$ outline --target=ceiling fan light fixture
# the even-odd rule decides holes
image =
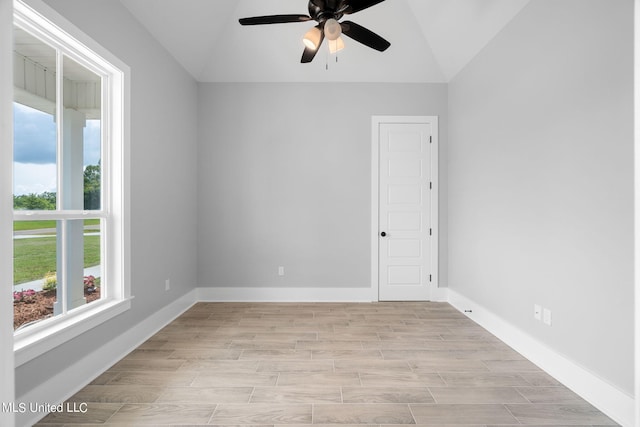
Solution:
[[[338,22],[345,15],[350,15],[381,3],[386,0],[308,0],[308,14],[284,14],[248,17],[239,19],[239,23],[244,26],[273,24],[294,23],[313,21],[318,23],[304,35],[303,40],[304,50],[300,62],[305,63],[312,62],[325,38],[327,39],[330,53],[334,54],[345,47],[344,42],[341,38],[342,34],[369,48],[382,52],[390,47],[390,43],[376,33],[349,20]]]
[[[337,39],[332,41],[332,40],[328,41],[329,49],[331,54],[334,54],[342,50],[345,46],[342,37],[338,37]]]
[[[333,41],[337,40],[340,36],[342,32],[341,26],[336,19],[330,18],[325,22],[324,27],[325,36],[328,40]]]
[[[322,34],[319,28],[313,27],[306,33],[303,39],[303,42],[307,48],[314,50],[318,48],[321,41]]]

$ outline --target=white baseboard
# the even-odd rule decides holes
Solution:
[[[198,301],[235,302],[368,302],[377,301],[377,289],[374,293],[371,288],[354,288],[318,287],[314,288],[264,287],[200,287],[196,289]]]
[[[120,335],[112,341],[88,354],[82,359],[31,390],[27,394],[17,397],[16,404],[23,402],[28,406],[30,402],[55,405],[65,401],[91,382],[96,377],[96,373],[100,374],[117,362],[184,312],[196,302],[196,291],[193,290],[166,306],[146,319]],[[16,426],[31,426],[45,416],[45,412],[28,412],[16,414]]]
[[[483,307],[453,290],[448,289],[449,303],[458,310],[487,330],[587,401],[618,423],[626,427],[634,427],[634,398],[623,392],[594,374],[575,363]],[[464,312],[471,309],[472,313]]]
[[[362,288],[347,287],[343,288],[331,287],[299,288],[285,287],[197,287],[197,301],[240,302],[373,302],[378,301],[378,295],[376,289],[362,287]],[[434,288],[431,292],[431,301],[438,302],[448,302],[447,288]]]
[[[53,395],[58,403],[66,400],[93,380],[97,373],[103,372],[180,315],[198,301],[237,302],[368,302],[377,301],[377,294],[369,288],[340,288],[338,293],[336,288],[275,288],[201,287],[193,290],[152,315],[105,346],[101,347],[24,395],[17,398],[16,402],[31,402],[50,403]],[[432,301],[446,301],[551,375],[611,418],[625,427],[634,427],[634,399],[630,396],[535,339],[473,301],[448,288],[438,288],[432,295]],[[45,413],[16,414],[16,426],[31,426],[47,414]],[[471,308],[472,314],[463,312]]]

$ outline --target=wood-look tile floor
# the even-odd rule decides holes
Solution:
[[[502,342],[445,303],[303,303],[299,304],[263,303],[198,303],[71,398],[69,402],[88,403],[87,413],[51,413],[39,425],[201,425],[247,426],[364,425],[369,426],[415,424],[429,426],[577,426],[609,426],[615,423]]]

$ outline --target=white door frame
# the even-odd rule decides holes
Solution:
[[[431,220],[432,236],[430,240],[431,248],[431,282],[429,288],[429,299],[433,301],[434,289],[438,288],[438,262],[439,258],[438,249],[439,232],[438,209],[438,143],[439,139],[438,124],[438,116],[372,116],[372,158],[371,169],[372,173],[371,184],[371,210],[372,214],[371,221],[371,287],[373,300],[379,301],[379,234],[381,230],[379,230],[379,169],[380,151],[379,140],[381,124],[431,124],[433,131],[431,147],[431,181],[433,185],[431,195],[431,210],[430,214]]]

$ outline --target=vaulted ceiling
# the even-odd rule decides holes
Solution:
[[[375,32],[392,43],[387,51],[380,53],[345,37],[346,48],[335,57],[329,54],[325,43],[311,64],[301,64],[300,60],[304,47],[301,39],[314,22],[250,26],[239,26],[238,19],[244,17],[279,14],[307,14],[307,0],[153,0],[119,0],[198,82],[448,82],[531,0],[387,0],[370,8],[348,16],[349,19]]]

